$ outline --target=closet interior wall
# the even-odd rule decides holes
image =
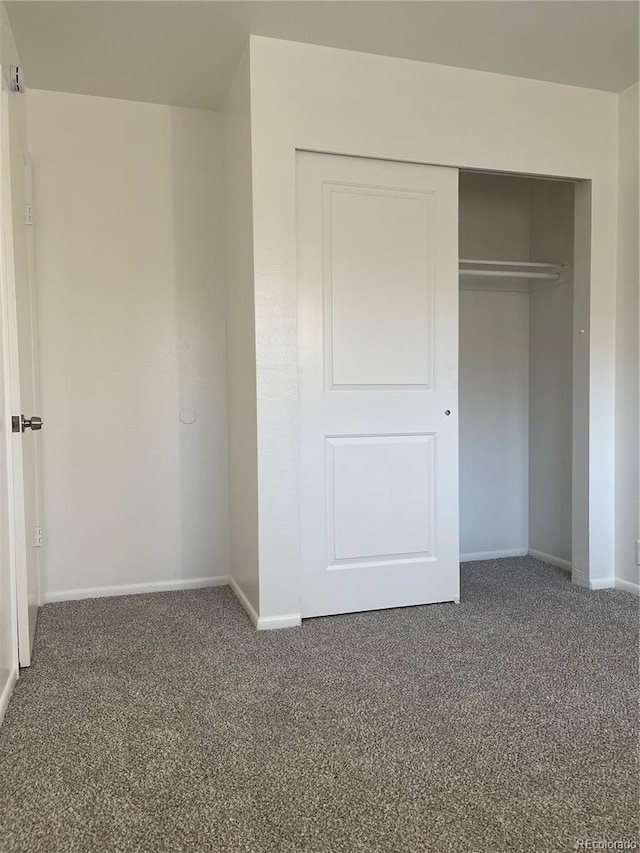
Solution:
[[[460,548],[462,560],[522,555],[532,552],[569,565],[571,561],[573,286],[570,275],[560,281],[484,276],[460,276]],[[545,263],[572,265],[574,185],[566,182],[460,172],[460,257],[464,259]]]

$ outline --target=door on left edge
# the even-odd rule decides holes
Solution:
[[[41,546],[42,538],[40,460],[40,413],[35,289],[33,254],[33,230],[30,163],[17,117],[15,99],[25,97],[18,94],[7,94],[8,133],[3,141],[10,166],[10,180],[4,190],[10,189],[10,199],[5,199],[4,211],[10,215],[10,227],[6,231],[9,338],[9,363],[13,422],[12,440],[14,531],[14,554],[16,569],[17,616],[19,663],[21,667],[30,666],[38,612],[41,601]]]

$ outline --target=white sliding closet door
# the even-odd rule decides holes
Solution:
[[[457,600],[459,596],[458,461],[457,387],[458,383],[458,172],[454,169],[301,152],[297,154],[298,207],[297,211],[302,561],[304,567],[302,617]]]

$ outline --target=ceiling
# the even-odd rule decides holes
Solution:
[[[29,87],[208,109],[219,109],[249,33],[617,92],[638,80],[638,2],[583,0],[518,0],[423,2],[419,0],[355,0],[290,2],[229,0],[182,0],[178,2],[150,0],[85,0],[81,2],[25,0],[6,4]]]

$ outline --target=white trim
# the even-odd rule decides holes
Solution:
[[[529,549],[528,555],[543,562],[550,564],[565,570],[571,573],[573,570],[573,566],[571,562],[561,558],[533,549]]]
[[[228,581],[229,585],[248,615],[251,621],[258,631],[288,628],[301,626],[302,622],[301,613],[286,614],[270,617],[259,617],[257,612],[244,593],[234,578],[230,576]]]
[[[301,613],[295,613],[291,614],[284,614],[279,616],[269,617],[262,617],[258,619],[257,630],[269,630],[296,627],[300,627],[302,623]]]
[[[610,589],[615,588],[616,582],[615,578],[611,577],[609,578],[595,579],[589,581],[589,590],[595,590]]]
[[[10,137],[9,98],[6,77],[3,73],[0,100],[0,158],[3,174],[7,177],[0,185],[0,210],[1,222],[0,247],[3,258],[0,268],[0,289],[3,360],[3,401],[7,427],[5,431],[7,474],[7,535],[11,576],[11,593],[14,602],[12,624],[15,634],[16,661],[21,665],[28,666],[30,662],[28,619],[28,607],[26,591],[26,549],[24,515],[22,456],[22,445],[8,426],[10,415],[21,412],[19,371],[17,361],[18,349],[12,215],[11,204],[10,159]]]
[[[0,245],[2,257],[0,261],[0,346],[2,350],[2,372],[0,376],[0,399],[7,421],[13,412],[13,388],[11,380],[11,330],[9,318],[9,289],[6,246],[7,234],[7,195],[10,183],[8,163],[6,157],[7,150],[4,141],[8,126],[7,64],[1,63],[2,77],[0,87]],[[2,567],[0,572],[9,572],[9,581],[10,655],[9,665],[14,673],[13,684],[17,678],[19,662],[18,639],[16,526],[14,508],[14,466],[13,454],[14,436],[8,427],[4,431],[4,444],[0,451],[6,458],[7,500],[6,509],[0,517],[0,524],[8,526],[6,531],[8,556],[7,565]],[[5,685],[0,696],[0,721],[5,709],[5,689]],[[2,619],[6,618],[3,610]],[[13,685],[9,689],[9,696]]]
[[[624,580],[625,579],[617,578],[615,580],[615,588],[623,590],[632,594],[636,596],[640,596],[640,584]]]
[[[0,725],[1,725],[13,691],[18,676],[17,669],[13,669],[8,673],[8,677],[0,694]]]
[[[584,572],[579,567],[573,566],[571,574],[571,580],[573,584],[585,588],[590,588]]]
[[[215,577],[180,580],[180,579],[103,587],[76,589],[45,593],[45,603],[93,598],[110,597],[135,594],[193,589],[208,587],[216,587],[229,585],[230,580],[228,576]]]
[[[461,554],[459,558],[460,562],[464,562],[479,561],[497,559],[512,557],[519,557],[526,556],[530,552],[525,548],[512,549],[482,552]]]
[[[257,629],[258,626],[259,618],[256,611],[236,581],[232,576],[229,576],[229,580],[228,582],[230,587],[247,613],[253,624]]]

